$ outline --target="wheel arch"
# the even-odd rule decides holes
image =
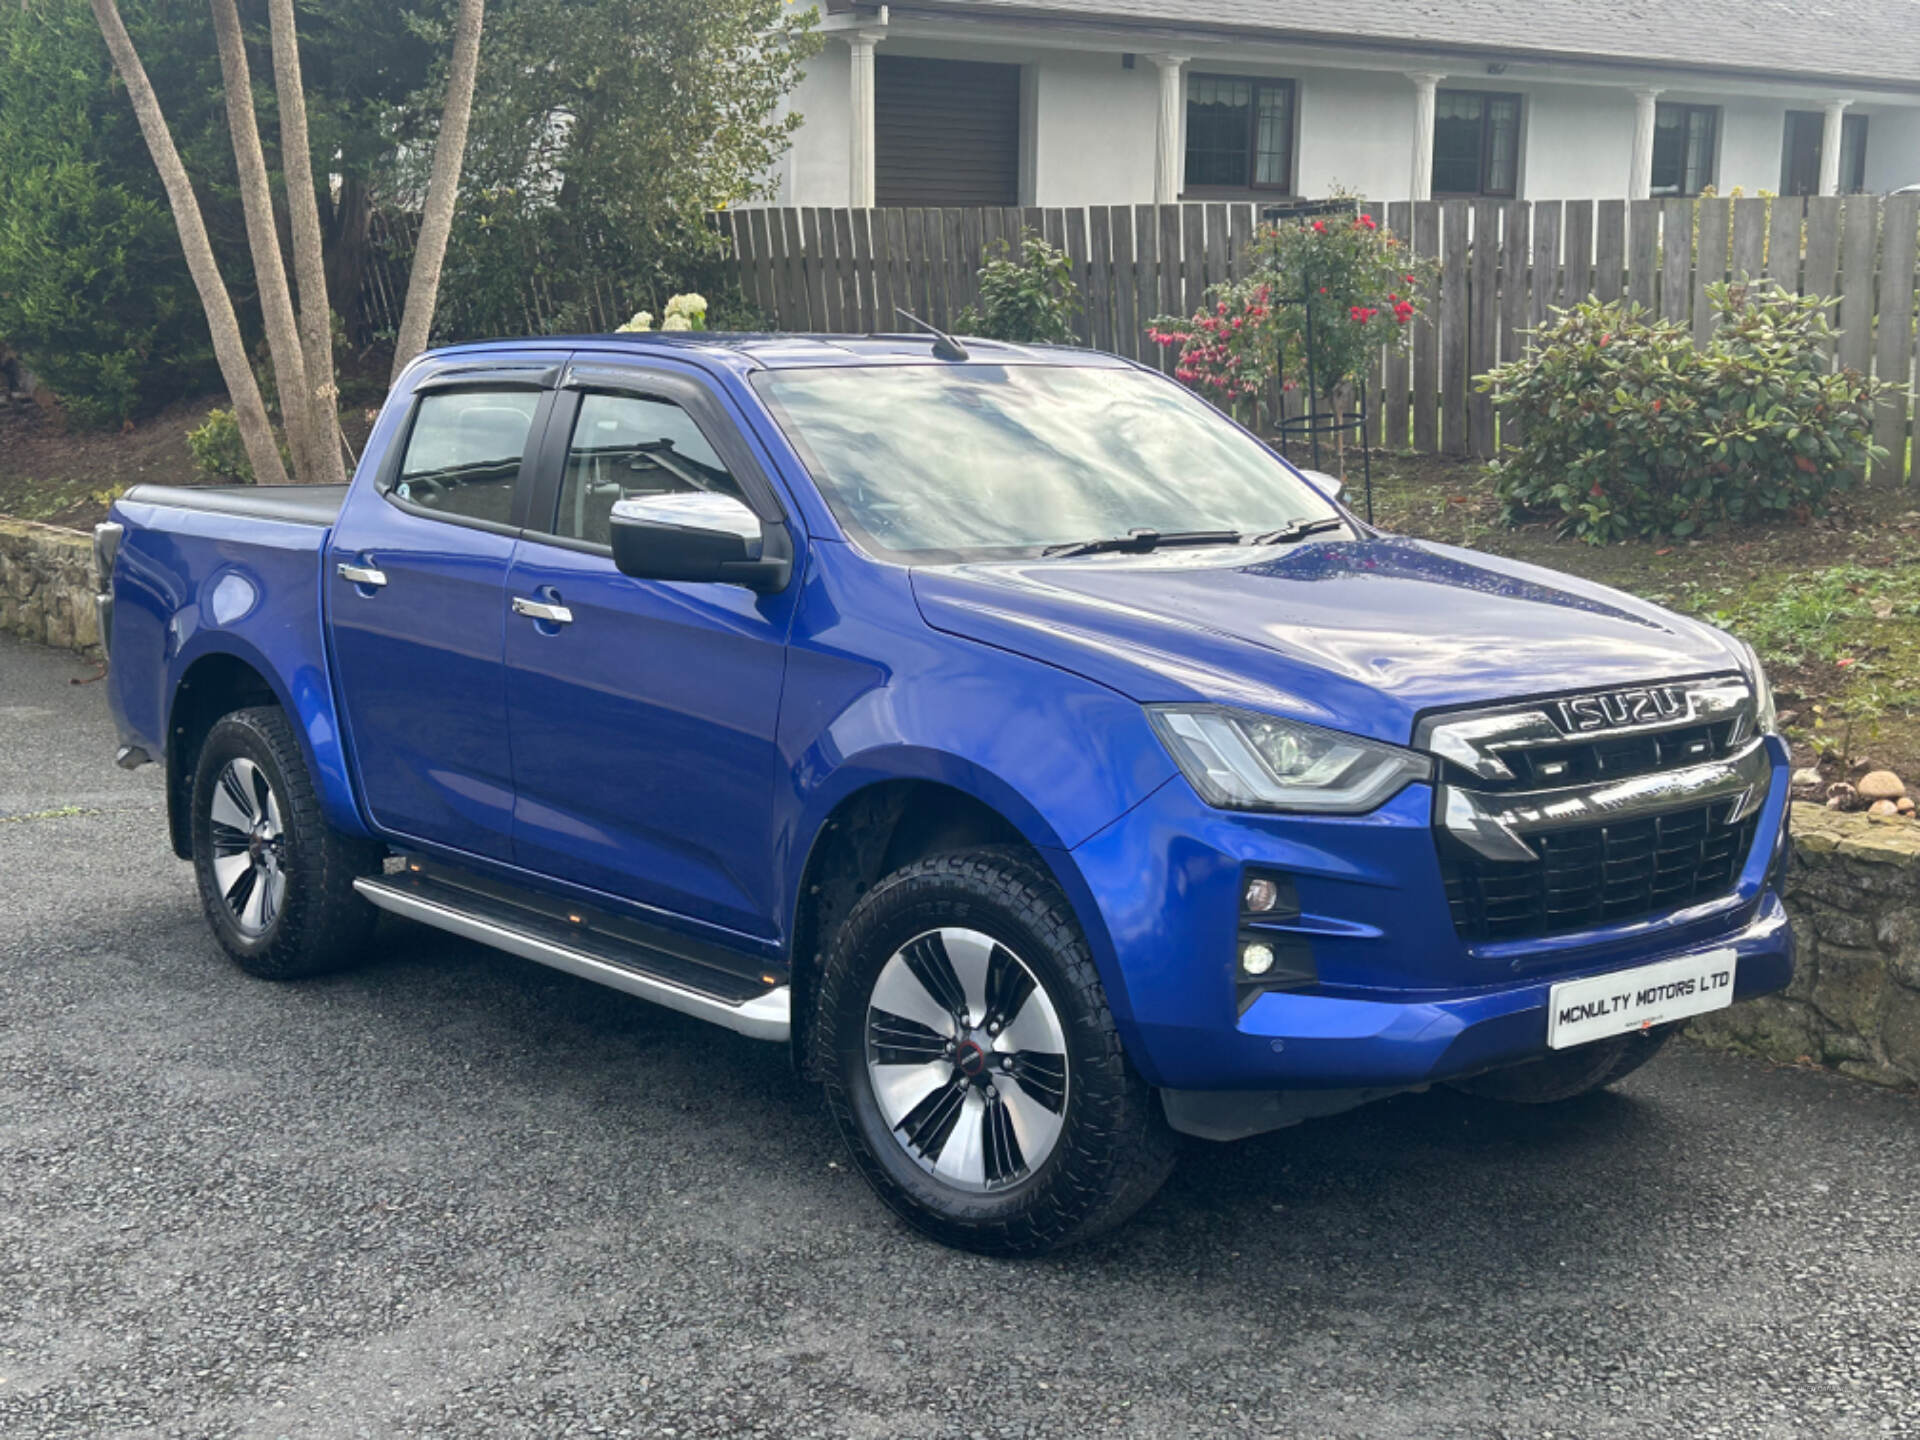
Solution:
[[[224,714],[258,705],[275,705],[288,715],[329,825],[355,835],[368,834],[353,802],[331,696],[322,673],[301,673],[291,692],[276,666],[241,637],[225,631],[205,633],[176,659],[165,719],[165,758],[169,837],[176,856],[191,859],[190,792],[201,746],[214,725]]]
[[[873,774],[845,788],[812,830],[792,898],[790,959],[794,1059],[803,1074],[815,1075],[814,1057],[819,1053],[817,983],[824,941],[863,894],[880,878],[918,859],[955,850],[995,844],[1018,848],[1062,887],[1105,976],[1109,974],[1112,951],[1098,907],[1067,850],[1032,807],[982,795],[979,789],[927,774]]]

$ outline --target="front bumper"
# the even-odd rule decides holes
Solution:
[[[1669,914],[1534,940],[1473,943],[1458,937],[1449,911],[1433,831],[1433,793],[1413,786],[1371,815],[1347,818],[1234,814],[1209,808],[1178,778],[1073,852],[1079,878],[1104,924],[1096,943],[1123,1040],[1146,1079],[1167,1091],[1356,1092],[1363,1099],[1530,1059],[1546,1052],[1548,994],[1554,982],[1730,947],[1738,951],[1735,1002],[1784,988],[1793,974],[1794,944],[1776,883],[1784,857],[1789,770],[1783,742],[1766,740],[1773,764],[1753,843],[1731,892]],[[1240,888],[1248,867],[1285,871],[1297,882],[1301,914],[1274,929],[1311,947],[1319,982],[1304,989],[1263,993],[1242,1008],[1235,984]]]

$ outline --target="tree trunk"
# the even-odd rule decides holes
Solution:
[[[228,291],[221,277],[198,204],[145,71],[118,12],[115,0],[91,0],[91,6],[122,82],[126,85],[135,114],[165,189],[183,250],[209,325],[216,358],[225,381],[242,438],[257,484],[284,484],[288,479],[258,385],[247,360],[245,344]]]
[[[361,296],[369,250],[370,191],[364,177],[349,172],[343,176],[338,202],[328,206],[328,213],[323,214],[324,238],[328,290],[344,321],[349,342],[356,345],[368,343],[368,328]]]
[[[282,420],[293,457],[296,483],[313,483],[321,476],[311,422],[311,406],[303,355],[273,214],[272,198],[253,105],[250,70],[234,0],[210,0],[240,190],[270,356],[277,383]]]
[[[395,354],[391,379],[396,380],[406,365],[426,347],[458,191],[475,83],[484,0],[461,0],[457,21],[446,96]]]
[[[329,305],[321,232],[311,164],[303,80],[292,0],[270,0],[273,63],[282,130],[281,149],[292,234],[292,250],[300,303],[298,323],[307,387],[303,396],[314,446],[315,480],[338,485],[346,481],[339,430]]]

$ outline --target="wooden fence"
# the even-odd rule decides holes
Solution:
[[[1894,380],[1901,388],[1877,416],[1876,441],[1890,452],[1874,478],[1904,479],[1913,445],[1917,234],[1920,230],[1920,197],[1398,203],[1365,207],[1379,222],[1440,263],[1440,278],[1405,352],[1382,357],[1371,380],[1378,441],[1393,448],[1488,458],[1498,442],[1495,409],[1472,379],[1523,349],[1527,330],[1578,299],[1627,297],[1705,337],[1714,329],[1705,286],[1734,276],[1769,277],[1793,292],[1834,297],[1837,362]],[[1194,312],[1209,285],[1240,277],[1257,212],[1249,203],[1059,209],[744,209],[721,217],[733,240],[744,290],[781,331],[858,332],[907,328],[893,316],[898,306],[944,328],[978,298],[977,270],[998,242],[1037,232],[1070,255],[1083,306],[1078,325],[1082,343],[1152,363],[1169,363],[1145,333],[1153,316]]]
[[[434,344],[515,334],[599,333],[614,329],[642,306],[644,291],[627,283],[611,247],[587,247],[586,256],[559,260],[542,252],[537,241],[527,241],[515,264],[516,284],[489,294],[475,294],[452,278],[443,278],[433,326]],[[358,344],[375,335],[398,333],[419,227],[419,216],[408,210],[377,208],[369,216],[366,256],[357,297]]]

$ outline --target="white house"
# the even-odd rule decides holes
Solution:
[[[1336,187],[1379,200],[1480,196],[1578,200],[1767,190],[1788,194],[1879,192],[1920,183],[1920,0],[1015,0],[816,0],[829,42],[789,101],[804,119],[778,182],[781,205],[1083,205],[1324,195]]]

